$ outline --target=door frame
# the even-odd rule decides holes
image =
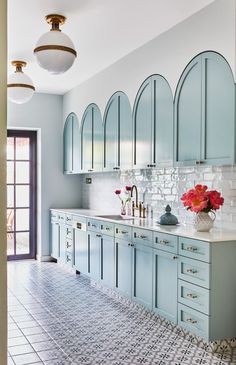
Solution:
[[[16,260],[29,259],[36,259],[37,245],[37,193],[38,195],[37,186],[37,131],[29,129],[20,129],[9,128],[7,131],[7,137],[17,137],[22,138],[26,137],[26,138],[30,137],[32,143],[30,143],[30,199],[30,213],[34,213],[30,215],[30,253],[28,254],[12,255],[8,255],[7,258],[8,261]]]

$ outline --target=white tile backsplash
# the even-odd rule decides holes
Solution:
[[[118,198],[114,193],[115,189],[119,188],[123,189],[127,185],[136,185],[138,189],[140,201],[143,199],[143,193],[145,192],[146,203],[153,207],[154,218],[158,218],[164,211],[166,204],[170,204],[172,208],[172,212],[178,216],[180,222],[185,223],[191,223],[193,218],[193,213],[189,212],[184,208],[180,199],[183,193],[198,183],[207,185],[211,189],[215,189],[221,192],[225,199],[225,203],[221,209],[216,212],[216,220],[218,224],[229,227],[236,228],[236,165],[231,166],[186,167],[178,168],[135,170],[116,172],[97,173],[89,175],[92,179],[92,184],[86,184],[85,179],[87,175],[83,175],[82,192],[82,208],[97,209],[107,211],[120,211],[120,203]]]

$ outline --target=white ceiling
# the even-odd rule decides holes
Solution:
[[[37,92],[45,92],[57,94],[63,94],[74,87],[110,65],[127,54],[164,32],[214,1],[211,0],[82,0],[8,0],[8,50],[9,64],[11,60],[20,59],[27,61],[28,65],[26,71],[33,80]],[[50,13],[57,13],[65,15],[68,19],[62,30],[71,37],[75,45],[78,56],[72,68],[63,75],[52,76],[38,66],[32,52],[39,37],[50,29],[43,17]],[[14,70],[9,65],[9,73]]]

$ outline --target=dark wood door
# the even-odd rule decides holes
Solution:
[[[7,135],[7,254],[8,260],[27,259],[35,258],[36,254],[36,184],[37,180],[36,173],[36,153],[37,135],[36,131],[8,130]]]

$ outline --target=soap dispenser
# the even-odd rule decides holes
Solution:
[[[161,225],[175,225],[179,223],[177,217],[171,213],[171,208],[169,204],[168,204],[165,209],[166,213],[164,214],[160,217],[160,221],[158,223]]]

